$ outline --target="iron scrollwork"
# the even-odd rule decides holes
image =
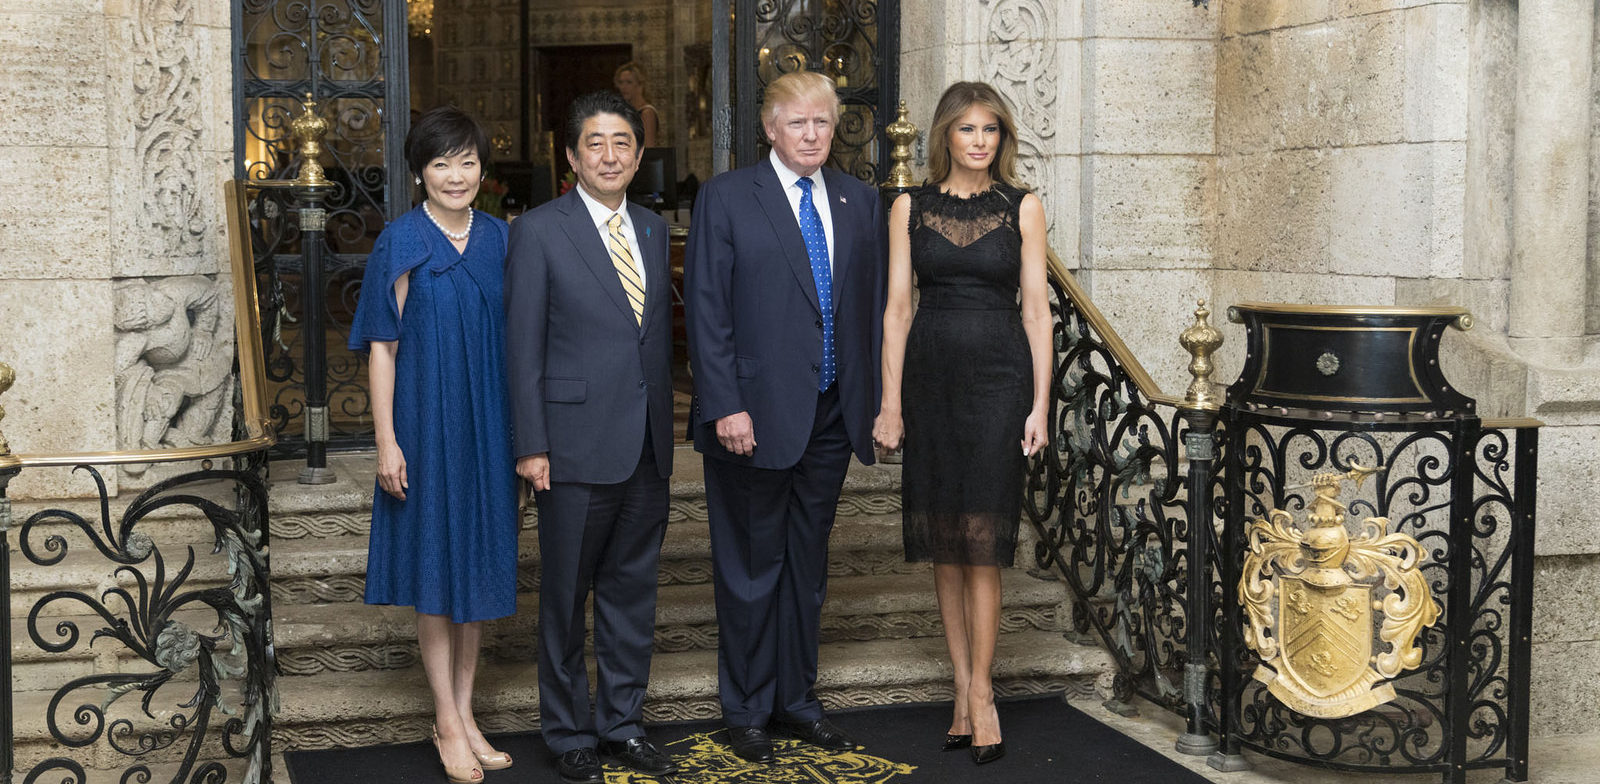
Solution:
[[[93,466],[81,465],[99,488],[101,520],[93,521],[69,510],[53,509],[34,513],[19,530],[18,551],[31,563],[45,568],[61,564],[69,555],[69,536],[57,529],[79,530],[96,553],[114,565],[113,584],[96,594],[64,588],[39,597],[28,614],[27,631],[32,643],[47,653],[64,653],[105,640],[120,644],[139,664],[75,678],[54,690],[44,718],[51,740],[73,750],[100,743],[136,761],[123,772],[121,781],[150,781],[153,761],[178,763],[171,782],[227,782],[230,769],[220,758],[242,761],[244,783],[271,782],[271,725],[277,707],[267,551],[267,496],[263,453],[242,457],[234,470],[206,468],[161,482],[135,497],[118,519],[113,519],[105,482]],[[226,576],[220,584],[197,575],[194,546],[174,571],[154,538],[140,526],[156,512],[183,506],[210,522],[214,553],[223,563]],[[81,784],[86,780],[84,765],[67,756],[40,761],[27,775],[23,784],[48,779]],[[120,700],[141,693],[136,709],[121,709]],[[194,691],[169,699],[163,689],[190,689]],[[84,615],[98,625],[85,640]]]
[[[292,179],[298,170],[290,124],[304,109],[302,98],[308,93],[325,108],[330,127],[321,152],[331,186],[323,207],[326,212],[322,245],[324,306],[318,314],[306,314],[301,304],[302,236],[293,218],[295,199],[285,190],[264,190],[252,200],[250,222],[260,295],[272,424],[279,435],[275,456],[299,456],[305,449],[300,423],[305,415],[306,360],[301,355],[300,331],[308,325],[328,332],[327,382],[333,443],[349,445],[370,444],[371,422],[364,358],[342,349],[369,252],[384,224],[410,208],[409,181],[400,157],[409,105],[405,48],[406,9],[403,0],[239,0],[234,6],[236,176],[253,180]]]
[[[884,178],[891,164],[883,134],[886,126],[893,121],[898,98],[899,0],[828,0],[819,3],[800,0],[738,0],[735,18],[739,28],[736,40],[738,120],[735,124],[737,161],[744,166],[756,160],[761,125],[757,113],[765,86],[784,73],[814,69],[834,79],[841,103],[839,120],[832,143],[832,164],[872,185]]]
[[[1134,693],[1176,712],[1183,711],[1188,619],[1185,605],[1191,571],[1185,542],[1190,534],[1183,499],[1184,478],[1179,472],[1179,445],[1187,429],[1177,413],[1145,395],[1079,306],[1056,281],[1051,280],[1055,357],[1052,393],[1051,443],[1031,465],[1024,508],[1039,537],[1034,557],[1039,568],[1058,573],[1074,592],[1074,625],[1080,633],[1092,630],[1103,640],[1116,663],[1114,707],[1120,709]]]

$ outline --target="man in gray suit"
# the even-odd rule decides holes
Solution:
[[[642,709],[651,660],[659,553],[666,525],[672,452],[670,279],[667,224],[658,215],[625,201],[626,190],[638,167],[642,129],[639,114],[615,93],[594,93],[578,98],[569,109],[567,157],[579,181],[573,190],[514,221],[510,233],[505,280],[506,338],[517,472],[536,489],[541,554],[539,672],[542,731],[563,781],[586,784],[603,781],[600,755],[652,776],[676,773],[674,762],[644,737]],[[584,658],[586,601],[593,591],[598,681],[592,710]]]

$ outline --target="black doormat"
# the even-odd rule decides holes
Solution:
[[[728,750],[720,722],[680,722],[650,726],[648,736],[676,759],[682,770],[676,776],[655,778],[612,766],[606,767],[606,784],[939,784],[1027,783],[1206,784],[1204,779],[1072,707],[1057,695],[1002,700],[999,708],[1008,751],[1003,760],[975,767],[967,751],[941,752],[940,747],[951,716],[950,703],[885,706],[831,712],[829,717],[863,746],[854,753],[831,753],[776,736],[778,760],[773,766],[748,764]],[[444,784],[446,777],[430,742],[399,745],[286,753],[285,758],[291,784]],[[537,732],[494,737],[495,746],[512,754],[516,764],[508,770],[485,772],[484,784],[559,784],[551,756]]]

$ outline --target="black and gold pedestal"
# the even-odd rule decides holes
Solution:
[[[1534,420],[1482,420],[1473,401],[1449,385],[1439,367],[1439,346],[1446,330],[1471,328],[1467,311],[1455,308],[1357,308],[1248,303],[1229,308],[1229,319],[1246,327],[1248,348],[1244,369],[1228,390],[1218,418],[1220,465],[1210,500],[1221,533],[1211,566],[1211,595],[1221,603],[1203,613],[1217,624],[1207,702],[1222,747],[1210,757],[1214,768],[1238,769],[1245,749],[1312,765],[1357,771],[1429,774],[1459,784],[1475,769],[1503,769],[1506,781],[1527,780],[1530,631],[1538,426]]]

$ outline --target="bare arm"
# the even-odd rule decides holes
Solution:
[[[399,341],[372,342],[369,363],[369,383],[378,457],[378,482],[384,491],[399,500],[405,501],[408,487],[405,457],[396,440],[394,428],[394,412],[395,362]],[[394,290],[398,310],[402,315],[409,288],[409,275],[402,275],[395,281]]]
[[[874,425],[874,439],[885,449],[896,449],[904,437],[901,394],[905,349],[912,316],[911,300],[913,284],[909,246],[909,194],[902,194],[895,199],[890,212],[888,237],[889,243],[887,300],[884,312],[881,367],[882,395],[879,414]]]
[[[644,131],[643,142],[643,147],[658,147],[659,127],[659,115],[653,107],[646,106],[640,113]]]
[[[1019,218],[1022,237],[1021,264],[1021,311],[1024,330],[1028,341],[1033,369],[1033,405],[1025,424],[1022,446],[1024,455],[1031,455],[1048,444],[1048,415],[1050,402],[1051,366],[1051,319],[1048,302],[1046,272],[1047,239],[1045,218],[1042,202],[1034,194],[1026,194],[1021,205]]]

